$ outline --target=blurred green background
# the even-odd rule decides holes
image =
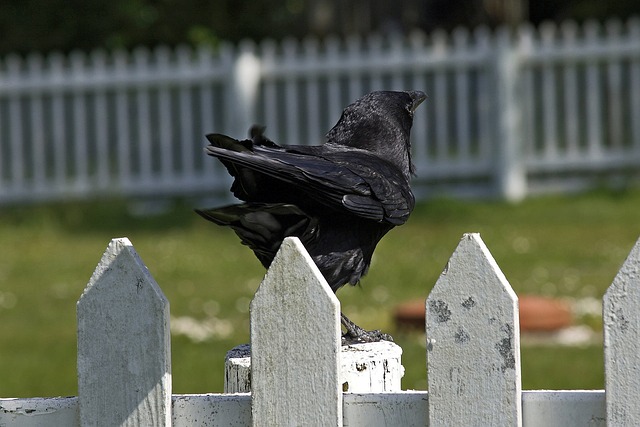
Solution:
[[[76,395],[76,333],[75,304],[111,238],[127,236],[170,301],[172,320],[173,393],[222,392],[226,351],[249,340],[248,306],[265,271],[248,248],[241,245],[233,232],[207,223],[191,211],[195,201],[174,201],[164,212],[151,215],[132,214],[132,205],[123,201],[55,204],[0,209],[0,325],[0,397]],[[600,299],[640,234],[640,190],[599,191],[581,195],[532,198],[518,204],[494,201],[457,201],[442,199],[420,203],[407,224],[391,231],[379,244],[370,272],[359,287],[344,288],[337,293],[346,314],[365,328],[380,328],[391,333],[403,349],[404,389],[426,389],[425,331],[397,330],[391,315],[396,304],[426,297],[464,232],[479,232],[517,294]],[[575,322],[589,327],[597,338],[575,347],[522,338],[523,389],[602,389],[604,379],[600,316],[579,315]]]

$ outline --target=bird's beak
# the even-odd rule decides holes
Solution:
[[[412,105],[410,111],[414,112],[419,105],[427,98],[427,96],[424,92],[420,91],[407,91],[407,92],[410,96],[412,100]]]

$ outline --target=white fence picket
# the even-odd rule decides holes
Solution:
[[[342,426],[342,398],[338,357],[341,345],[340,316],[340,303],[298,239],[289,237],[284,240],[264,279],[257,290],[251,305],[251,377],[253,402],[252,407],[252,426],[298,425]]]
[[[640,296],[640,238],[626,260],[603,298],[603,312],[605,367],[605,387],[607,394],[607,424],[612,426],[637,424],[640,419],[640,408],[637,397],[640,386],[640,376],[634,375],[640,366],[640,312],[639,308]]]
[[[124,238],[112,240],[102,258],[77,304],[78,328],[78,382],[80,422],[82,426],[99,425],[140,425],[169,426],[171,422],[171,371],[169,317],[169,303],[128,240]]]
[[[429,391],[342,393],[337,355],[340,351],[339,303],[298,239],[287,238],[251,303],[252,369],[252,393],[189,395],[171,395],[168,302],[127,239],[112,240],[78,303],[78,397],[0,399],[0,425],[24,426],[148,425],[201,426],[295,425],[404,426],[473,425],[576,426],[635,425],[640,416],[635,397],[640,389],[639,358],[640,238],[635,245],[604,298],[606,401],[604,390],[553,391],[521,391],[517,298],[478,234],[465,234],[427,300],[427,346]]]
[[[426,305],[426,320],[429,398],[429,426],[459,425],[464,426],[521,425],[521,394],[519,328],[517,297],[478,234],[468,234],[463,237],[429,296]]]

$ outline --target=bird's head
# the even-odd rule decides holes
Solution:
[[[396,165],[408,179],[414,172],[414,167],[411,162],[410,143],[410,134],[415,110],[427,97],[425,93],[420,91],[378,91],[367,94],[345,108],[339,121],[327,134],[327,143],[351,147],[369,151]]]

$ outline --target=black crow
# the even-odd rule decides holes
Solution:
[[[421,91],[379,91],[366,95],[345,108],[339,121],[328,133],[324,144],[318,146],[296,145],[278,145],[263,135],[264,128],[255,126],[250,130],[250,139],[237,140],[223,134],[209,134],[206,153],[219,159],[234,179],[231,190],[236,197],[246,203],[207,210],[196,210],[198,214],[219,225],[232,227],[243,243],[251,248],[264,267],[268,269],[285,236],[295,236],[299,238],[334,292],[346,284],[356,285],[367,272],[377,243],[391,229],[406,222],[416,202],[410,188],[410,178],[414,171],[410,151],[410,133],[415,109],[427,96]],[[344,340],[351,342],[366,342],[392,338],[378,331],[366,331],[342,316],[342,322],[346,329]]]

